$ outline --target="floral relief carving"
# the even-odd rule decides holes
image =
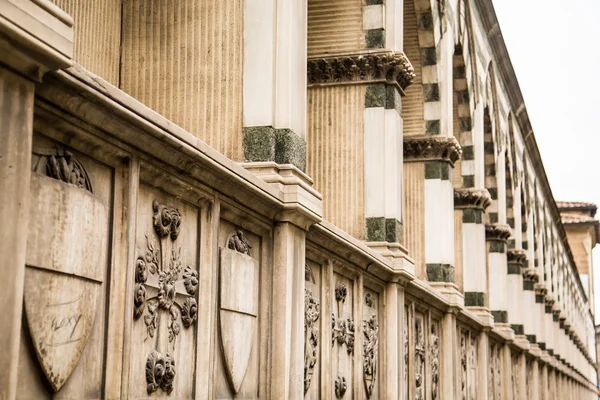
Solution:
[[[198,285],[198,274],[191,266],[183,268],[180,259],[182,250],[176,243],[181,222],[181,214],[176,208],[153,201],[153,231],[158,238],[158,244],[146,235],[146,248],[136,260],[135,271],[134,306],[134,320],[142,317],[146,328],[146,339],[155,340],[155,349],[148,356],[146,364],[146,372],[147,390],[149,394],[161,389],[169,394],[173,389],[173,383],[176,372],[175,361],[172,357],[170,351],[174,350],[177,336],[181,333],[181,323],[185,329],[191,327],[197,319],[197,302],[195,297]],[[160,335],[164,333],[160,328],[161,324],[165,325],[168,342],[167,349],[159,349]],[[167,241],[171,241],[171,252],[167,256],[165,249]],[[165,323],[160,321],[166,317]]]
[[[460,351],[461,373],[461,388],[462,400],[467,400],[467,390],[468,392],[467,383],[467,335],[462,331],[460,342]]]
[[[337,376],[337,377],[334,384],[335,384],[335,393],[337,398],[339,399],[343,398],[347,390],[347,383],[345,377],[341,376]]]
[[[415,396],[415,400],[423,400],[425,396],[425,341],[424,322],[422,317],[418,316],[415,319],[415,383],[416,389]]]
[[[337,301],[337,318],[335,313],[332,313],[332,346],[337,342],[342,347],[345,343],[348,354],[354,354],[354,348],[355,328],[353,319],[349,318],[344,319],[340,317],[341,311],[341,305],[345,302],[348,290],[343,283],[337,282],[335,289],[335,297]]]
[[[469,396],[469,400],[476,400],[476,387],[475,382],[477,359],[477,355],[476,338],[472,335],[470,335],[469,348],[469,360],[468,360],[470,371],[468,389]]]
[[[378,336],[379,328],[376,315],[372,315],[370,319],[363,321],[363,331],[364,335],[363,350],[363,374],[367,399],[371,398],[374,389],[377,376],[378,354]]]
[[[56,148],[57,149],[34,149],[33,154],[39,156],[39,158],[34,166],[33,170],[38,173],[88,191],[93,194],[92,186],[88,175],[84,167],[81,163],[70,151]]]
[[[404,349],[404,377],[405,397],[407,400],[408,396],[408,377],[409,357],[408,353],[409,349],[408,326],[408,309],[405,307],[403,322],[403,327]]]
[[[306,393],[310,387],[313,373],[317,360],[317,352],[319,336],[319,332],[317,324],[320,314],[320,305],[318,299],[315,298],[310,290],[306,289],[305,292],[305,311],[304,332],[305,336],[304,349],[304,393]]]
[[[228,238],[227,243],[227,247],[230,249],[235,250],[243,254],[250,255],[250,249],[253,247],[249,243],[244,236],[244,233],[240,230],[238,230]]]
[[[436,325],[432,324],[431,328],[430,343],[430,357],[431,369],[430,367],[431,375],[431,400],[437,400],[438,398],[439,369],[439,337],[436,331]]]

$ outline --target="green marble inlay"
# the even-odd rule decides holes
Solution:
[[[431,11],[427,11],[427,12],[417,14],[417,17],[419,30],[432,30],[433,28],[433,17]]]
[[[467,188],[471,188],[475,187],[474,179],[475,181],[475,179],[474,175],[463,175],[463,187]]]
[[[250,162],[263,161],[275,161],[275,131],[273,127],[269,126],[257,126],[255,127],[244,127],[243,132],[243,140],[244,156],[245,160]]]
[[[508,274],[511,275],[520,275],[521,273],[521,265],[516,263],[509,263],[508,266]]]
[[[429,66],[436,65],[437,63],[437,51],[435,47],[431,47],[427,48],[422,48],[421,51],[421,60],[422,66]]]
[[[521,324],[512,324],[511,327],[516,335],[523,335],[524,333],[524,326]]]
[[[465,292],[464,294],[464,298],[465,306],[476,307],[484,307],[485,305],[485,293],[483,292]]]
[[[366,240],[374,242],[381,242],[385,241],[386,235],[386,221],[384,217],[371,217],[366,219]]]
[[[425,163],[425,179],[433,179],[450,180],[450,167],[448,163],[444,161],[430,161]]]
[[[390,243],[402,243],[402,223],[394,218],[386,218],[385,221],[385,240]]]
[[[280,164],[292,164],[304,172],[306,169],[306,143],[302,138],[289,129],[275,129],[271,126],[258,126],[256,127],[244,127],[244,133],[243,144],[245,160],[250,162],[269,161],[274,161]]]
[[[434,264],[436,263],[429,264],[429,262],[426,266],[427,277],[428,281],[433,282],[454,282],[454,267],[449,264]]]
[[[475,159],[474,154],[474,146],[470,145],[472,146],[466,146],[462,147],[463,152],[462,157],[462,159],[466,161]]]
[[[535,298],[535,302],[539,304],[543,304],[545,300],[544,296],[542,295],[536,295]]]
[[[491,212],[488,214],[489,216],[490,223],[498,223],[498,213],[494,212]]]
[[[425,131],[426,135],[439,135],[440,133],[440,120],[427,120],[426,123]]]
[[[279,164],[292,164],[304,172],[306,171],[306,142],[299,136],[291,130],[286,128],[287,129],[275,129],[275,136],[276,141],[275,148],[275,162]]]
[[[493,240],[494,241],[490,241],[490,247],[489,249],[490,253],[504,253],[506,250],[506,246],[505,242],[501,241]]]
[[[371,29],[366,31],[365,39],[367,48],[383,48],[385,45],[385,29]]]
[[[534,283],[533,281],[528,279],[524,279],[523,282],[523,290],[530,291],[534,290]]]
[[[494,317],[494,321],[498,323],[508,323],[508,315],[507,311],[500,310],[498,311],[491,311],[492,316]]]
[[[438,101],[440,100],[440,96],[439,85],[436,83],[432,84],[424,84],[423,87],[424,98],[425,102],[433,102]]]
[[[536,342],[536,335],[528,335],[530,334],[526,335],[527,339],[530,343],[535,344]]]
[[[483,220],[483,211],[479,209],[463,209],[463,217],[462,219],[463,223],[476,223],[481,224]]]
[[[380,107],[384,107],[386,103],[386,93],[385,84],[372,84],[367,86],[365,97],[365,108]]]

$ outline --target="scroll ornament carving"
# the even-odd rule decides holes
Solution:
[[[404,320],[403,324],[404,324],[403,330],[404,344],[404,385],[406,389],[406,398],[408,391],[408,375],[409,357],[408,353],[409,349],[408,328],[408,313],[405,308],[404,316]]]
[[[491,197],[487,189],[462,188],[460,189],[455,189],[454,194],[454,207],[457,209],[471,208],[480,209],[484,211],[491,205],[492,201]]]
[[[347,390],[347,383],[345,377],[341,376],[338,376],[335,381],[335,393],[337,398],[339,399],[343,398]]]
[[[469,365],[470,366],[471,374],[469,381],[468,391],[469,393],[469,400],[476,400],[475,381],[475,371],[477,355],[476,354],[476,342],[475,337],[471,336],[470,339]]]
[[[371,398],[374,389],[377,376],[378,354],[378,337],[379,327],[377,323],[376,315],[372,315],[370,319],[363,321],[363,331],[364,335],[363,350],[363,369],[366,394],[367,399]]]
[[[461,361],[461,386],[462,400],[467,400],[467,342],[466,344],[467,338],[464,332],[461,335],[460,359]]]
[[[512,234],[512,229],[509,225],[503,224],[485,224],[485,230],[486,240],[507,241]]]
[[[439,367],[439,338],[436,331],[435,325],[431,326],[430,346],[431,378],[431,400],[437,400],[438,398]]]
[[[304,349],[304,393],[306,394],[310,387],[313,373],[317,360],[317,352],[319,333],[317,323],[320,313],[320,306],[319,301],[315,298],[310,290],[306,289],[305,292],[305,311],[304,332],[305,336]]]
[[[147,332],[145,340],[154,339],[156,348],[147,357],[146,368],[147,392],[151,394],[160,388],[169,394],[173,389],[173,383],[176,372],[175,361],[167,348],[164,354],[159,349],[161,331],[159,330],[161,318],[167,317],[166,323],[168,342],[174,351],[176,339],[181,330],[179,320],[185,329],[192,326],[197,319],[197,302],[195,297],[198,285],[198,274],[190,265],[182,269],[181,256],[181,247],[176,246],[181,220],[181,214],[176,208],[153,201],[153,227],[158,240],[158,245],[146,235],[146,248],[136,261],[135,272],[134,304],[134,319],[139,319],[143,314]],[[171,240],[172,246],[170,255],[164,254],[165,241]],[[156,295],[147,298],[150,290]],[[178,288],[181,283],[185,291]]]
[[[347,294],[347,288],[343,283],[337,282],[335,289],[335,295],[337,302],[337,312],[338,316],[336,317],[335,313],[332,313],[332,346],[336,343],[343,346],[345,343],[348,354],[353,354],[354,350],[355,328],[353,319],[349,318],[345,319],[339,317],[341,311],[340,308],[345,301]]]
[[[403,153],[405,162],[422,161],[432,161],[437,160],[446,161],[453,165],[462,155],[462,150],[457,140],[453,137],[427,136],[409,137],[404,138],[404,151]]]
[[[250,250],[252,247],[245,238],[243,233],[241,230],[237,230],[235,234],[231,235],[228,239],[227,243],[227,247],[230,249],[235,250],[243,254],[250,255]]]
[[[308,59],[307,72],[308,85],[325,84],[338,84],[348,82],[363,82],[367,83],[382,82],[397,85],[403,92],[412,82],[416,76],[412,65],[403,53],[392,53],[380,54],[368,54],[356,56],[342,56],[313,59]]]
[[[502,389],[501,378],[501,373],[500,348],[498,347],[496,348],[495,359],[495,382],[496,398],[499,399],[501,398]]]
[[[415,400],[423,400],[425,397],[424,389],[425,377],[424,372],[425,374],[425,336],[422,318],[415,318],[415,383],[416,389]]]
[[[69,150],[58,149],[34,149],[33,154],[40,157],[33,169],[36,172],[49,177],[88,191],[93,194],[91,182],[85,169],[81,163]]]
[[[488,389],[490,392],[490,398],[495,399],[494,370],[494,347],[492,346],[491,345],[490,352],[489,366],[488,373]]]

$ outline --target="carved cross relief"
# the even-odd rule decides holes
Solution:
[[[146,235],[146,249],[137,257],[135,269],[134,320],[142,317],[146,327],[145,341],[149,340],[154,342],[155,349],[148,355],[146,363],[146,374],[147,392],[151,394],[160,388],[169,394],[172,392],[176,369],[175,361],[171,354],[175,347],[176,340],[181,330],[180,322],[187,330],[197,319],[197,306],[196,295],[198,284],[198,273],[192,266],[183,267],[180,259],[182,250],[177,244],[182,215],[176,208],[153,201],[153,218],[154,236],[150,238]]]

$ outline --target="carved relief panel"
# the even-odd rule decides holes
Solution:
[[[304,319],[304,389],[305,399],[316,399],[320,398],[320,356],[322,347],[321,338],[322,309],[321,298],[321,271],[319,265],[308,260],[307,259],[305,269],[305,296]]]
[[[411,307],[405,306],[403,322],[402,337],[403,342],[404,366],[403,382],[404,392],[403,391],[404,400],[409,400],[409,369],[410,365],[409,346],[409,337],[410,331],[409,326],[412,326],[412,320]]]
[[[134,304],[131,346],[130,393],[131,397],[170,397],[175,398],[192,397],[193,393],[196,352],[196,328],[198,317],[198,250],[199,214],[198,209],[150,186],[141,185],[138,199],[136,241],[136,258],[133,266],[135,283],[132,300]]]
[[[495,343],[490,343],[489,363],[488,380],[488,396],[490,399],[494,399],[498,400],[501,399],[501,373],[500,350],[500,346]]]
[[[440,389],[439,385],[440,375],[440,325],[438,321],[432,320],[430,325],[429,348],[430,394],[430,400],[440,400]]]
[[[44,137],[35,135],[33,145],[29,226],[24,287],[24,322],[22,330],[19,361],[18,396],[24,398],[44,398],[55,392],[57,397],[86,398],[97,396],[103,385],[103,373],[105,356],[104,343],[106,336],[105,303],[108,295],[107,274],[110,237],[110,219],[112,204],[113,169],[86,156]]]
[[[477,375],[477,360],[478,356],[477,347],[477,338],[473,332],[458,325],[459,339],[458,360],[459,370],[461,399],[466,400],[477,400],[477,387],[476,383]]]
[[[238,226],[221,218],[218,239],[219,255],[218,302],[216,332],[217,349],[215,353],[215,397],[223,399],[244,398],[257,398],[259,385],[258,381],[261,350],[260,338],[261,334],[259,293],[261,288],[261,267],[262,240],[245,226]]]
[[[376,399],[380,398],[379,391],[380,374],[379,369],[380,358],[379,353],[380,334],[379,309],[379,294],[365,287],[363,291],[364,296],[364,300],[362,304],[362,360],[363,364],[362,368],[364,388],[364,399]]]
[[[354,373],[353,369],[355,353],[355,341],[356,329],[354,317],[354,281],[335,272],[332,284],[333,290],[331,308],[332,312],[331,319],[332,339],[331,337],[332,355],[332,375],[334,380],[333,393],[334,398],[341,399],[351,399],[354,380]]]
[[[424,400],[426,395],[426,379],[425,375],[426,355],[427,341],[426,343],[427,330],[425,316],[421,313],[415,311],[414,324],[414,370],[415,378],[414,376],[415,392],[415,400]]]

